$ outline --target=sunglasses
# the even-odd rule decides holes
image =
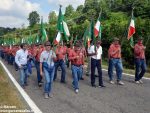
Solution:
[[[45,45],[48,46],[52,46],[50,45]]]

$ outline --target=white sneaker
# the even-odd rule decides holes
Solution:
[[[125,84],[121,81],[118,81],[119,86],[120,85],[124,85]]]
[[[135,81],[136,84],[140,84],[140,82],[139,81]]]
[[[111,79],[110,84],[115,84],[114,81],[113,82]]]
[[[52,98],[54,96],[52,94],[48,94],[48,97]]]
[[[49,97],[47,93],[45,93],[44,96],[45,99],[48,99]]]
[[[141,80],[139,80],[139,83],[143,84],[143,81]]]
[[[77,89],[76,88],[75,93],[78,93],[80,91]]]

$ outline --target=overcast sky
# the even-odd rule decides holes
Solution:
[[[48,18],[48,15],[50,11],[56,11],[57,14],[59,9],[59,4],[63,5],[62,11],[63,10],[64,12],[65,7],[70,4],[75,8],[79,5],[84,4],[84,1],[86,0],[0,0],[0,27],[9,27],[14,28],[12,27],[17,27],[17,28],[22,26],[22,24],[25,24],[26,27],[28,24],[28,20],[27,20],[29,13],[33,11],[37,11],[40,15],[41,16],[43,16],[45,22],[47,22]]]

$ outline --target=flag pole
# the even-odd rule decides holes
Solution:
[[[124,40],[123,36],[124,37],[128,37],[128,32],[131,19],[133,16],[133,12],[134,8],[132,4],[132,10],[131,15],[132,15],[128,22],[128,26],[125,27],[125,31],[121,38],[121,42],[120,44],[122,47]]]
[[[101,41],[102,30],[101,25],[100,23],[99,32],[98,37]],[[99,19],[99,20],[101,24],[100,18],[101,20],[102,8],[100,8],[100,11],[98,19]]]

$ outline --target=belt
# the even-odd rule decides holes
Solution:
[[[115,58],[111,57],[111,58],[116,59],[121,59],[119,58]]]
[[[21,66],[27,66],[27,64],[21,64]]]
[[[144,58],[134,58],[136,59],[145,60]]]
[[[81,65],[83,64],[78,65],[74,64],[71,65],[73,65],[77,67],[83,66]]]

